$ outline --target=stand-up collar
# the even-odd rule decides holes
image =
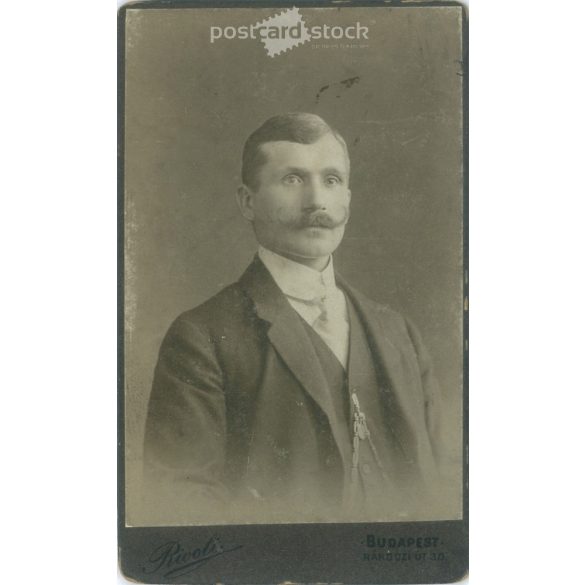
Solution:
[[[260,259],[266,267],[276,283],[285,295],[299,300],[308,301],[324,297],[328,292],[337,290],[335,279],[332,256],[330,256],[326,268],[321,272],[294,261],[288,259],[265,248],[260,245],[258,254]]]

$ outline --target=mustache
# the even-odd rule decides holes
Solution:
[[[295,218],[288,222],[289,226],[297,229],[301,229],[313,227],[322,227],[332,229],[345,225],[349,218],[349,209],[344,209],[342,213],[334,215],[322,210],[306,213],[297,218]]]

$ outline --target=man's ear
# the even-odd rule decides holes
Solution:
[[[243,216],[249,221],[254,221],[254,212],[252,192],[250,190],[246,185],[243,184],[238,187],[236,194],[236,200],[239,208]]]

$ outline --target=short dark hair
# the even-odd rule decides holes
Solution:
[[[260,149],[263,144],[276,141],[286,141],[304,144],[312,144],[327,134],[332,134],[343,147],[349,164],[349,157],[346,143],[342,136],[319,116],[314,114],[301,112],[293,112],[274,116],[268,119],[248,137],[244,145],[242,165],[242,180],[245,185],[254,189],[258,188],[258,170],[266,161],[265,155]]]

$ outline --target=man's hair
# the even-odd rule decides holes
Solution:
[[[324,136],[330,134],[334,136],[344,149],[349,167],[349,157],[346,143],[339,132],[326,123],[322,118],[315,114],[299,112],[293,112],[274,116],[268,119],[248,137],[243,149],[242,172],[242,180],[245,185],[254,189],[258,189],[258,172],[261,166],[266,163],[266,158],[261,149],[262,144],[277,141],[286,141],[304,144],[313,144]]]

